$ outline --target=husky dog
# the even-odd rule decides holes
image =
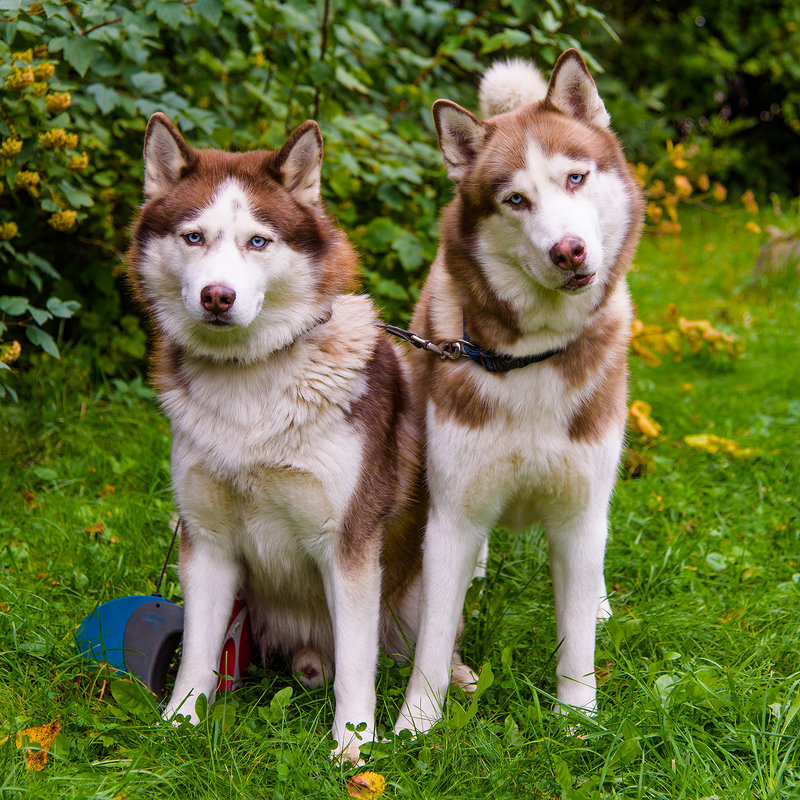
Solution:
[[[440,716],[465,592],[492,527],[498,523],[520,530],[539,522],[547,530],[558,634],[557,693],[559,704],[592,711],[596,704],[594,653],[596,620],[610,615],[603,573],[609,499],[615,482],[626,422],[626,356],[632,312],[625,276],[640,234],[643,200],[609,125],[609,116],[580,54],[572,49],[561,55],[548,84],[524,61],[492,66],[483,79],[480,92],[483,120],[450,101],[436,101],[433,112],[445,165],[456,187],[455,198],[443,212],[441,246],[413,316],[412,329],[426,340],[449,343],[463,354],[457,361],[439,360],[424,352],[414,352],[412,384],[427,420],[427,473],[430,507],[424,545],[421,615],[413,673],[396,729],[427,730]]]
[[[366,723],[363,741],[373,739],[376,665],[379,641],[391,655],[407,653],[416,636],[422,534],[427,504],[421,465],[419,425],[415,420],[403,361],[378,325],[370,298],[355,294],[356,253],[326,214],[320,196],[322,137],[315,121],[303,123],[279,151],[235,153],[191,149],[164,114],[151,117],[145,139],[144,203],[134,227],[130,261],[133,289],[155,328],[154,380],[172,428],[172,479],[182,521],[179,568],[185,604],[185,629],[182,660],[165,719],[184,714],[196,723],[195,701],[201,693],[212,700],[223,637],[235,598],[241,595],[248,605],[254,637],[264,656],[284,655],[307,688],[334,677],[335,713],[332,731],[339,756],[358,761],[360,738],[346,727]]]

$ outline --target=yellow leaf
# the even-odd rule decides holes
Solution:
[[[41,726],[28,728],[18,733],[16,737],[16,747],[23,748],[26,737],[30,745],[38,745],[38,750],[29,746],[26,760],[28,770],[39,771],[43,770],[47,763],[50,748],[61,729],[58,719],[54,719],[51,723]]]
[[[643,401],[634,401],[629,409],[629,422],[632,428],[648,438],[653,439],[658,438],[661,427],[658,423],[653,420],[651,416],[652,409],[650,405]]]
[[[762,450],[755,448],[741,448],[737,443],[732,440],[711,434],[697,434],[685,436],[683,441],[690,447],[703,450],[712,454],[722,452],[735,458],[753,458],[762,455]]]
[[[380,774],[372,772],[364,772],[351,777],[347,785],[348,795],[355,798],[369,799],[378,797],[385,791],[386,783],[384,776]]]

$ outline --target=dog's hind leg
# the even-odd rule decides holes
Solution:
[[[471,693],[477,688],[478,676],[470,667],[463,663],[462,659],[458,651],[454,651],[451,660],[450,686],[455,686],[466,692]]]
[[[309,647],[305,647],[295,653],[292,659],[291,670],[305,688],[311,690],[319,687],[329,682],[333,675],[333,665],[317,651]]]

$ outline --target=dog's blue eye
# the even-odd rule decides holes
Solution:
[[[249,241],[250,246],[256,249],[263,249],[267,245],[268,241],[265,237],[261,236],[253,236]]]
[[[513,205],[518,206],[523,204],[525,200],[524,196],[519,193],[513,193],[508,197],[508,201]]]
[[[194,245],[202,243],[204,239],[202,234],[198,232],[190,232],[183,237],[188,243]]]
[[[571,186],[577,186],[583,183],[585,179],[586,175],[579,173],[576,173],[569,175],[568,179]]]

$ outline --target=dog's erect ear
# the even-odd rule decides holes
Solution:
[[[310,205],[320,201],[321,172],[323,152],[323,142],[321,132],[316,122],[309,120],[299,126],[276,155],[274,164],[280,175],[282,184],[295,198],[301,204]]]
[[[192,151],[170,120],[163,113],[154,113],[149,120],[145,136],[144,154],[145,164],[144,193],[147,200],[152,200],[162,196],[179,180],[182,171],[193,159]]]
[[[551,75],[547,96],[547,100],[563,112],[575,117],[581,121],[602,128],[607,128],[610,123],[610,118],[600,97],[595,84],[582,57],[577,50],[571,49],[564,52],[558,60]]]
[[[462,180],[471,164],[482,148],[488,132],[487,124],[462,107],[448,100],[437,100],[433,106],[433,115],[438,134],[439,144],[448,174],[452,181],[457,184]]]

